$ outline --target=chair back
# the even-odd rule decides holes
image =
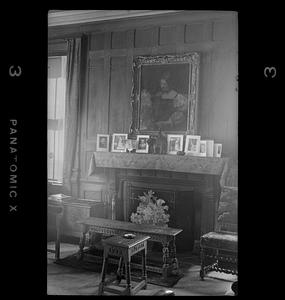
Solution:
[[[220,232],[224,232],[237,233],[237,227],[238,223],[237,218],[237,211],[238,193],[238,189],[239,188],[235,187],[224,186],[221,191],[221,195],[216,215],[216,226],[215,230]]]

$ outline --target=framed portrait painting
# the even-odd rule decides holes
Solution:
[[[200,139],[201,137],[197,135],[188,135],[186,136],[185,147],[185,154],[191,154],[189,155],[199,156],[200,150]]]
[[[132,97],[133,114],[132,116],[131,133],[136,134],[152,134],[161,131],[171,134],[195,134],[196,129],[197,115],[198,75],[199,77],[199,56],[196,52],[178,55],[150,56],[140,56],[135,58],[133,65],[134,83]]]
[[[170,154],[177,154],[177,152],[182,151],[183,151],[183,135],[169,135],[171,134],[167,135],[167,146],[168,150],[167,153]]]
[[[109,135],[107,134],[97,134],[97,144],[96,151],[107,152],[109,152]]]
[[[149,149],[148,140],[150,137],[149,135],[137,135],[137,147],[136,152],[139,153],[148,153]]]
[[[112,152],[126,152],[126,142],[128,138],[128,134],[116,133],[115,132],[112,136]]]

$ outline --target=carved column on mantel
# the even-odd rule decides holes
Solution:
[[[216,208],[218,201],[220,193],[221,187],[220,189],[219,178],[216,176],[205,176],[203,183],[204,183],[202,187],[203,192],[201,194],[202,198],[201,205],[201,235],[213,230],[215,226]]]
[[[115,181],[115,170],[113,169],[106,169],[106,175],[107,179],[105,188],[103,192],[103,200],[106,210],[106,215],[108,219],[116,220],[115,209],[115,204],[117,196],[116,186]]]

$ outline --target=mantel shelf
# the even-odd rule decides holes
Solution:
[[[127,153],[105,152],[94,152],[92,156],[89,168],[88,176],[91,176],[95,172],[95,168],[99,167],[108,168],[134,169],[153,170],[157,170],[177,172],[191,173],[213,175],[222,175],[226,167],[229,158],[205,157],[198,157],[187,155],[179,156],[181,155],[167,155],[149,154]]]

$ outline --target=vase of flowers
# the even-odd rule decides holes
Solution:
[[[169,222],[169,214],[165,213],[168,211],[168,207],[163,199],[157,198],[152,190],[150,190],[142,196],[138,196],[140,202],[137,208],[136,213],[132,213],[130,218],[132,223],[141,224],[150,224],[154,225],[168,227],[167,223]]]
[[[140,202],[137,208],[136,213],[132,213],[130,218],[132,223],[141,224],[147,224],[155,226],[160,226],[167,227],[168,225],[170,215],[166,213],[168,211],[168,207],[163,199],[157,198],[152,190],[150,190],[142,196],[138,196]],[[150,241],[147,243],[148,247],[148,251],[151,252],[153,247],[153,243],[154,242]]]

